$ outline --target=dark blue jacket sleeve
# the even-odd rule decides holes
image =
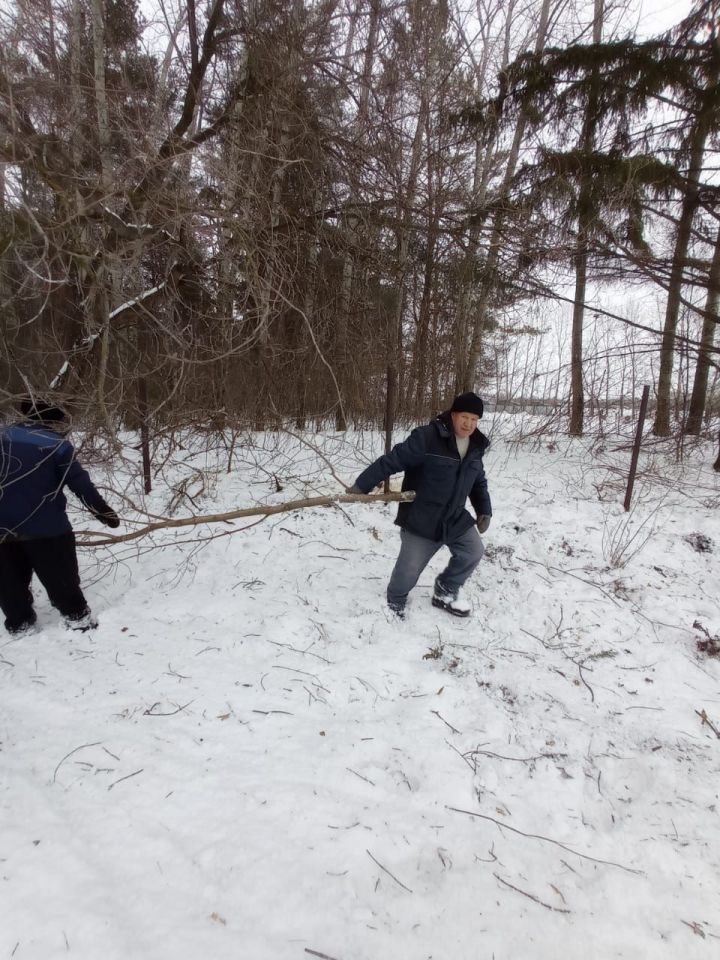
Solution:
[[[70,489],[92,513],[105,513],[109,507],[92,482],[89,475],[76,458],[75,450],[69,441],[64,441],[55,452],[55,461],[60,486],[67,485]]]
[[[379,484],[395,473],[399,473],[418,465],[423,461],[427,449],[426,428],[419,427],[415,429],[407,439],[393,448],[391,452],[380,457],[358,476],[355,482],[357,487],[364,493],[368,493]]]
[[[470,492],[470,499],[477,516],[492,516],[492,508],[483,464],[481,462],[477,478]]]

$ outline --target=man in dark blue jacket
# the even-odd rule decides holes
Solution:
[[[378,459],[359,475],[349,492],[366,494],[394,473],[404,472],[402,489],[416,492],[414,501],[400,503],[396,522],[401,528],[401,549],[387,588],[388,605],[395,614],[403,618],[408,594],[433,555],[445,544],[450,549],[451,558],[445,570],[436,578],[432,604],[458,616],[467,617],[471,607],[460,591],[478,564],[484,552],[480,535],[489,527],[492,510],[482,458],[489,445],[489,439],[476,428],[483,411],[482,399],[472,392],[456,396],[450,409],[425,426],[416,428],[406,440]],[[476,514],[475,520],[465,507],[468,496]]]
[[[77,459],[72,444],[64,438],[66,415],[62,409],[40,400],[24,399],[20,408],[25,421],[0,429],[0,606],[5,616],[5,627],[12,634],[20,634],[30,629],[36,620],[30,583],[33,571],[45,588],[52,604],[61,612],[68,627],[84,631],[97,626],[81,590],[74,536],[67,514],[63,489],[66,485],[96,517],[109,527],[119,527],[118,515],[108,506]]]

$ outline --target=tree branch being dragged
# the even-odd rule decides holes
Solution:
[[[126,534],[114,535],[102,532],[85,530],[77,531],[77,545],[81,547],[94,547],[126,542],[144,537],[158,530],[184,527],[215,523],[228,523],[238,519],[252,517],[264,517],[306,508],[334,506],[341,503],[376,503],[406,501],[412,501],[415,495],[413,491],[365,495],[361,494],[343,494],[310,498],[272,505],[266,505],[221,513],[155,521]]]

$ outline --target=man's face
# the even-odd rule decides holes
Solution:
[[[451,415],[455,436],[463,438],[468,437],[476,430],[479,419],[477,415],[470,413],[452,411]]]

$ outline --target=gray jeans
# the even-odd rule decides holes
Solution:
[[[404,608],[408,594],[416,584],[421,574],[434,554],[442,547],[443,543],[430,540],[403,529],[400,534],[401,538],[401,549],[390,579],[387,590],[388,604],[394,608]],[[484,553],[484,547],[475,526],[447,545],[451,553],[451,558],[446,568],[436,579],[436,585],[442,592],[455,595],[471,575],[479,563]]]

